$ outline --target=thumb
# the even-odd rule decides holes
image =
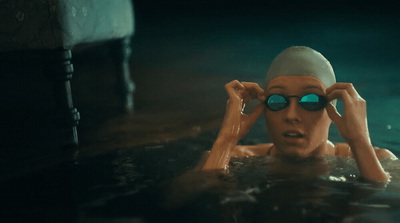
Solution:
[[[327,103],[329,104],[326,106],[327,113],[329,117],[334,123],[338,123],[340,120],[341,116],[337,110],[335,106],[334,107],[331,103]]]
[[[251,113],[251,114],[248,115],[247,120],[248,118],[248,123],[250,126],[254,124],[254,123],[263,113],[265,109],[265,107],[263,103],[259,103],[261,104],[257,105]]]

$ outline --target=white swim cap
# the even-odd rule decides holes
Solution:
[[[267,73],[265,80],[265,88],[267,88],[270,81],[275,78],[279,76],[290,75],[310,75],[315,77],[319,79],[327,88],[336,83],[335,75],[332,67],[329,61],[320,53],[308,47],[302,46],[293,46],[286,49],[279,54],[273,61]]]

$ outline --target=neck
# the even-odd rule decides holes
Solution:
[[[269,152],[269,155],[277,155],[290,156],[294,157],[295,156],[301,158],[313,157],[317,157],[334,156],[335,154],[334,144],[328,140],[326,140],[326,141],[322,143],[312,151],[309,153],[302,156],[300,155],[290,154],[286,154],[284,151],[284,150],[279,149],[274,145],[273,144]]]
[[[325,140],[308,155],[310,156],[319,157],[323,157],[331,155],[335,155],[334,148],[334,146],[329,140]]]

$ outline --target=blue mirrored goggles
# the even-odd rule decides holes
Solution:
[[[315,111],[323,109],[329,103],[328,99],[324,96],[315,94],[308,94],[301,97],[297,96],[285,96],[277,94],[272,94],[274,95],[271,95],[266,99],[265,104],[267,108],[273,111],[277,111],[281,110],[285,108],[289,105],[290,101],[289,98],[294,97],[299,98],[299,105],[303,108],[310,111]]]

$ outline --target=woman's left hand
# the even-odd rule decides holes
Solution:
[[[337,99],[343,101],[343,114],[339,114],[335,106],[333,106],[330,102],[326,108],[328,115],[331,119],[336,125],[341,136],[348,142],[351,147],[353,143],[359,142],[370,143],[370,138],[368,128],[366,110],[366,102],[358,93],[354,87],[351,83],[336,83],[330,87],[326,91],[326,95],[329,101]]]
[[[386,182],[390,179],[388,174],[384,170],[379,161],[379,157],[376,153],[376,149],[372,146],[369,134],[366,111],[366,101],[360,96],[351,83],[337,83],[326,89],[326,95],[329,101],[338,99],[343,101],[343,115],[339,114],[336,108],[330,103],[328,104],[326,108],[328,115],[336,125],[340,134],[347,142],[354,154],[361,176],[366,179],[379,182]],[[384,150],[380,150],[384,155],[379,155],[382,157],[391,157],[389,153]]]

